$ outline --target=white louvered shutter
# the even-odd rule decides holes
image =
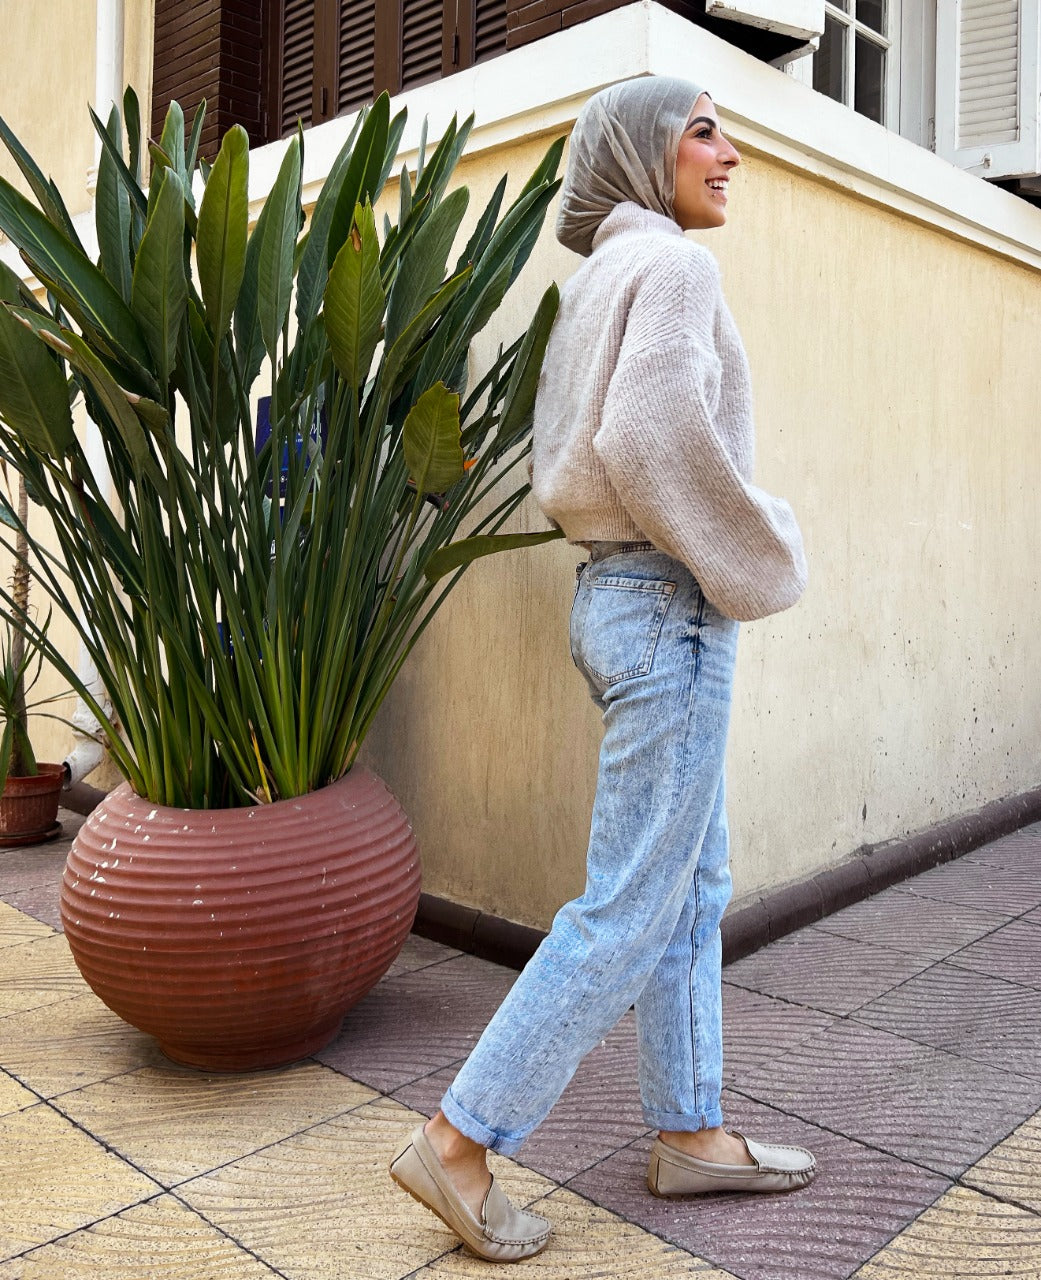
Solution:
[[[936,98],[936,153],[969,171],[990,178],[1030,177],[1041,172],[1039,116],[1041,109],[1041,0],[939,0],[937,11]]]
[[[783,35],[809,40],[820,36],[824,29],[824,0],[707,0],[705,12],[714,17],[729,19],[762,28]]]

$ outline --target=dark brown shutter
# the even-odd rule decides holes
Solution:
[[[401,0],[401,88],[406,89],[439,77],[442,73],[443,57],[443,0]]]
[[[505,52],[507,45],[507,0],[475,0],[474,33],[474,62]]]
[[[375,44],[376,0],[342,0],[339,22],[339,53],[337,109],[341,113],[356,110],[372,100],[375,95]]]
[[[272,132],[274,137],[281,137],[295,130],[299,120],[306,128],[312,121],[312,100],[314,73],[315,0],[283,0],[281,43],[280,99],[277,114],[277,126]]]

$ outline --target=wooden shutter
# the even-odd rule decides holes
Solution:
[[[824,29],[824,0],[706,0],[706,15],[747,24],[787,36],[808,40],[821,35]]]
[[[1041,172],[1041,151],[1039,147],[1039,101],[1041,97],[1041,0],[946,0],[937,8],[936,105],[936,152],[961,167],[988,178],[1030,177]]]
[[[311,123],[314,70],[315,25],[315,0],[282,0],[280,31],[280,70],[277,102],[273,104],[275,117],[271,131],[272,137],[281,137],[296,130],[298,120],[306,127]]]
[[[507,43],[507,0],[475,0],[474,25],[474,53],[473,60],[477,62],[506,51]]]
[[[400,87],[406,89],[441,76],[443,63],[444,17],[442,0],[401,0],[401,66]]]
[[[375,44],[376,0],[343,0],[340,13],[337,109],[340,113],[356,110],[372,100],[375,95]]]

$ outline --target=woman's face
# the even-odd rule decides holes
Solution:
[[[740,161],[739,153],[721,131],[715,108],[708,94],[702,94],[695,104],[690,121],[679,143],[675,173],[674,218],[683,230],[703,229],[721,226],[726,222],[727,191],[730,172]]]

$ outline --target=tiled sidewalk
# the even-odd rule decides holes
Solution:
[[[545,1253],[515,1270],[554,1280],[697,1276],[701,1280],[967,1280],[995,1276],[1041,1278],[1041,824],[864,901],[726,969],[728,1117],[752,1135],[812,1147],[822,1170],[812,1187],[784,1198],[724,1196],[685,1202],[655,1200],[642,1186],[649,1138],[638,1107],[634,1030],[629,1017],[590,1055],[548,1121],[514,1162],[494,1161],[509,1194],[552,1218],[557,1228]],[[67,842],[0,856],[0,1280],[260,1280],[401,1280],[405,1277],[488,1276],[502,1271],[462,1254],[448,1230],[388,1182],[385,1161],[422,1112],[428,1114],[514,977],[513,972],[414,937],[380,986],[350,1014],[339,1039],[317,1058],[278,1072],[210,1077],[170,1065],[147,1038],[120,1022],[83,986],[59,931],[55,893]]]

